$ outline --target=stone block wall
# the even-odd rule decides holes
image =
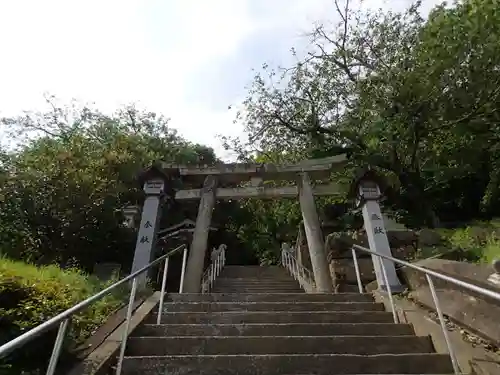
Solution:
[[[325,250],[327,253],[331,275],[337,286],[342,284],[351,285],[357,285],[356,275],[351,250],[354,244],[369,248],[368,241],[366,234],[361,231],[353,233],[331,233],[326,236],[325,245]],[[408,260],[413,258],[418,248],[418,237],[416,233],[412,231],[388,231],[388,237],[393,256],[399,259]],[[375,280],[372,256],[359,250],[357,254],[359,268],[363,285],[365,285]]]

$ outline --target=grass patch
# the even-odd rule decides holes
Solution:
[[[6,258],[0,258],[0,344],[5,343],[87,298],[113,283],[116,279],[104,283],[92,276],[87,275],[76,269],[62,269],[56,266],[37,267],[23,262],[13,261]],[[92,334],[108,317],[112,313],[122,306],[127,296],[126,290],[122,288],[98,301],[73,317],[64,346],[63,357],[69,358],[72,350]],[[52,349],[57,329],[41,336],[11,354],[8,358],[0,360],[0,374],[34,374],[43,373]]]

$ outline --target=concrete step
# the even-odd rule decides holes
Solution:
[[[240,283],[244,282],[245,283],[253,283],[257,284],[265,282],[268,283],[296,283],[296,280],[290,276],[276,277],[227,277],[220,275],[216,280],[216,282],[223,282]]]
[[[278,282],[245,282],[243,281],[233,282],[225,280],[223,281],[217,281],[213,284],[216,286],[222,286],[229,287],[233,286],[242,287],[240,286],[247,287],[263,287],[270,288],[271,292],[275,288],[277,289],[285,287],[293,287],[298,288],[300,287],[298,283],[294,281]]]
[[[243,283],[245,282],[238,283],[234,283],[228,282],[220,283],[216,282],[213,287],[224,288],[250,288],[263,289],[272,292],[273,290],[290,289],[288,288],[296,289],[301,288],[299,284],[294,282],[280,283]]]
[[[168,294],[166,300],[184,302],[374,302],[373,295],[367,293],[363,294],[357,293],[319,294],[293,293],[265,293],[251,294],[229,293],[221,293],[199,294],[186,293],[184,294]]]
[[[252,294],[252,293],[256,294],[268,292],[270,288],[234,288],[228,288],[230,287],[224,288],[225,287],[219,288],[217,287],[212,290],[215,293],[239,293]],[[302,290],[297,288],[282,288],[280,289],[274,289],[274,292],[280,293],[306,293]]]
[[[452,374],[453,370],[449,356],[441,354],[405,354],[393,355],[389,354],[379,355],[360,355],[344,354],[330,355],[325,354],[321,355],[199,355],[124,357],[122,375],[151,375],[168,374],[197,375],[259,375],[270,374],[277,375],[306,374],[323,375],[342,374],[346,375],[363,374]]]
[[[185,302],[169,302],[164,304],[164,312],[212,312],[235,311],[326,311],[385,311],[383,303],[365,302],[274,302]]]
[[[284,288],[274,289],[265,287],[261,288],[241,287],[217,287],[217,286],[213,288],[212,292],[217,293],[235,293],[256,294],[260,294],[268,292],[271,290],[276,293],[298,293],[296,294],[304,293],[304,290],[297,287],[291,288]]]
[[[291,336],[231,337],[213,336],[211,337],[137,337],[129,338],[127,345],[127,351],[126,355],[135,356],[193,355],[225,355],[254,354],[258,355],[269,354],[356,354],[360,355],[393,354],[432,353],[433,347],[430,337],[424,336],[326,336],[319,337],[309,336]]]
[[[132,332],[132,336],[154,336],[158,337],[177,336],[277,336],[333,336],[337,335],[348,336],[368,336],[385,335],[389,334],[393,336],[406,335],[413,335],[414,331],[411,325],[407,324],[380,323],[282,323],[280,324],[164,324],[160,325],[152,324],[146,324],[142,325]]]
[[[302,290],[299,284],[280,285],[262,284],[256,284],[254,285],[241,283],[243,284],[215,284],[213,288],[226,289],[247,289],[258,290],[264,292],[270,292],[272,293],[277,291],[286,290]]]
[[[292,278],[291,274],[281,268],[277,270],[268,270],[264,269],[260,270],[248,269],[234,270],[224,269],[219,275],[219,277],[253,278],[265,277],[270,278],[287,278],[285,277]]]
[[[271,286],[278,287],[283,286],[287,287],[292,286],[299,286],[299,283],[294,280],[280,281],[268,281],[264,280],[260,281],[247,281],[239,279],[234,279],[237,281],[233,281],[229,279],[224,279],[222,280],[216,280],[214,284],[216,285],[233,286],[231,285],[243,286],[241,285],[248,286]]]
[[[191,312],[187,313],[179,312],[166,312],[162,314],[162,323],[171,324],[232,324],[255,323],[358,323],[362,322],[367,323],[390,323],[394,321],[391,312],[379,311],[350,311],[346,312],[338,311],[323,311],[319,312],[315,311],[287,312],[245,312],[233,311],[231,312]],[[147,319],[147,323],[156,322],[157,313],[150,315]]]
[[[252,281],[275,282],[286,282],[295,281],[295,279],[290,275],[265,276],[249,277],[241,277],[237,275],[233,276],[229,275],[222,275],[222,274],[215,280],[225,280],[229,281],[233,280],[240,281],[246,281],[244,280]]]
[[[212,291],[215,293],[234,293],[257,294],[262,293],[269,292],[269,288],[261,288],[263,289],[257,288],[214,288]],[[274,292],[279,293],[305,293],[304,290],[293,288],[289,288],[291,289],[275,289]]]

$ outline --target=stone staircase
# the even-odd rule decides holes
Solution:
[[[228,266],[222,272],[211,294],[170,294],[165,305],[161,325],[156,325],[156,314],[152,314],[147,321],[132,333],[129,339],[122,375],[194,374],[203,375],[261,375],[391,374],[453,374],[451,362],[448,356],[435,353],[430,337],[417,337],[409,324],[393,324],[391,313],[385,311],[382,304],[375,303],[371,295],[354,293],[322,294],[307,294],[302,292],[295,281],[280,267],[244,267]]]

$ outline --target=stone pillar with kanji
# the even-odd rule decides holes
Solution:
[[[357,181],[355,187],[357,191],[357,199],[358,205],[362,207],[362,211],[365,229],[370,249],[373,251],[383,255],[392,256],[390,247],[379,202],[383,197],[380,186],[382,179],[378,176],[373,171],[369,170],[360,177]],[[397,276],[394,262],[384,259],[383,262],[389,284],[392,292],[401,292],[403,288]],[[373,264],[378,286],[380,290],[386,291],[387,288],[380,265],[379,257],[372,255]]]
[[[156,242],[156,236],[160,219],[162,203],[165,191],[165,178],[154,169],[150,169],[145,175],[145,181],[143,187],[146,197],[143,206],[141,218],[132,266],[132,273],[137,271],[145,267],[152,261]],[[144,287],[147,282],[148,272],[145,272],[138,277],[139,287]]]

